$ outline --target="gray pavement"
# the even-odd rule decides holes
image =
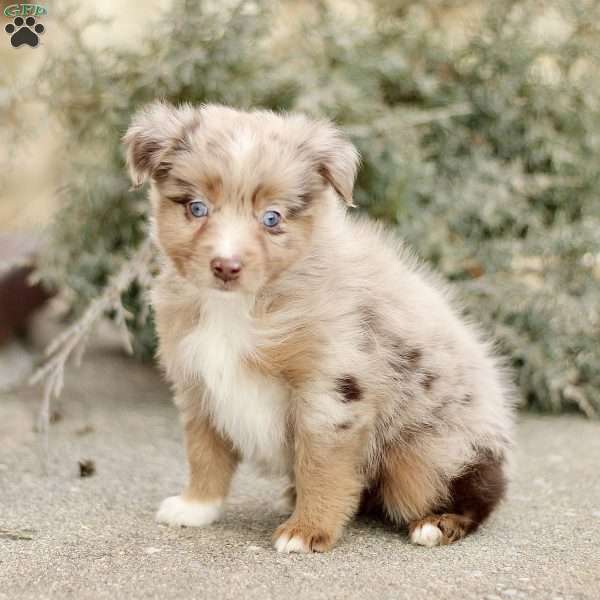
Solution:
[[[161,498],[178,492],[185,478],[185,464],[176,412],[169,400],[169,391],[155,371],[106,348],[88,353],[81,368],[68,370],[65,393],[56,404],[59,420],[50,427],[49,475],[42,474],[43,450],[33,429],[40,393],[29,388],[18,393],[0,393],[0,599],[87,598],[305,598],[476,599],[498,600],[527,598],[549,600],[600,599],[600,425],[574,416],[520,418],[517,463],[509,498],[481,532],[453,546],[430,549],[408,545],[405,535],[383,524],[367,521],[355,522],[332,553],[321,555],[279,555],[271,548],[270,535],[283,518],[272,505],[279,491],[278,483],[260,479],[245,467],[238,475],[224,521],[208,529],[171,529],[155,524],[152,516]],[[79,478],[78,460],[93,459],[97,472],[89,478]]]

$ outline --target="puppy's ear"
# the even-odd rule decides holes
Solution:
[[[198,117],[198,113],[189,104],[177,108],[166,102],[159,101],[148,105],[136,113],[123,139],[126,152],[126,160],[130,176],[134,185],[139,187],[149,177],[155,174],[166,152],[177,145],[185,145],[186,141],[185,133]],[[169,164],[162,164],[168,172]]]
[[[311,141],[318,172],[332,187],[348,206],[355,206],[352,197],[355,179],[360,161],[359,153],[353,144],[338,129],[328,122],[318,122],[314,137]]]

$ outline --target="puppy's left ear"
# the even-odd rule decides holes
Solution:
[[[141,186],[148,177],[155,175],[165,154],[178,143],[184,144],[186,131],[198,116],[197,111],[187,104],[177,107],[165,102],[157,101],[143,108],[135,114],[123,140],[126,151],[126,160],[130,176],[134,186]],[[168,171],[168,164],[163,163]]]
[[[353,199],[353,188],[360,160],[359,154],[356,148],[346,137],[343,133],[330,123],[321,121],[318,125],[318,131],[312,141],[318,172],[332,187],[348,206],[355,206]]]

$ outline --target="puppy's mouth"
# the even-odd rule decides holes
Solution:
[[[226,292],[232,292],[240,290],[241,287],[239,279],[224,281],[218,278],[214,278],[213,283],[213,288],[216,290]]]

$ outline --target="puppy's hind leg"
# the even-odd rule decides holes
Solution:
[[[480,524],[487,518],[504,495],[506,486],[504,471],[501,458],[486,454],[466,468],[463,473],[451,481],[447,501],[433,514],[409,522],[409,535],[411,542],[428,547],[452,543],[477,530]]]
[[[475,531],[489,515],[504,495],[506,484],[502,459],[484,451],[457,476],[449,481],[418,453],[409,449],[396,448],[390,451],[385,457],[380,480],[380,495],[385,513],[395,522],[408,524],[409,536],[412,543],[429,547],[452,543]]]
[[[203,415],[190,417],[184,414],[184,432],[189,468],[189,482],[181,495],[166,498],[161,504],[156,516],[158,522],[174,526],[202,527],[214,522],[220,517],[223,503],[229,489],[239,458],[231,443],[220,435]]]

